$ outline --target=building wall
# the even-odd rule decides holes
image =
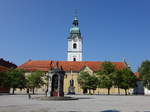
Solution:
[[[70,85],[70,80],[73,79],[74,80],[75,92],[78,94],[82,93],[82,90],[79,85],[77,81],[77,76],[78,78],[79,73],[66,73],[66,74],[64,78],[64,93],[67,94],[68,93],[69,83]]]
[[[0,93],[9,93],[10,92],[10,88],[0,88]]]
[[[67,94],[68,93],[69,83],[69,82],[72,78],[74,80],[75,92],[77,94],[83,94],[83,90],[81,89],[79,84],[78,83],[77,78],[79,74],[80,73],[66,73],[64,80],[64,93]],[[108,89],[104,88],[98,88],[93,92],[92,90],[91,93],[100,94],[107,94],[108,93]],[[112,87],[110,90],[110,94],[118,94],[118,88]],[[122,89],[120,89],[120,94],[125,94],[125,91]],[[89,68],[87,68],[82,71],[86,71],[87,73],[87,71],[92,72]]]
[[[79,87],[81,86],[79,85],[77,80],[78,76],[80,73],[76,72],[74,72],[70,73],[72,72],[66,72],[65,76],[64,77],[64,93],[66,94],[68,93],[69,83],[70,85],[70,80],[73,79],[74,81],[75,90],[75,94],[83,94],[83,90]],[[98,94],[107,94],[108,92],[109,91],[105,88],[98,88],[93,92],[92,90],[91,93]],[[47,88],[47,86],[45,85],[40,88],[36,88],[35,90],[35,93],[45,93],[45,92]],[[118,94],[118,89],[113,87],[110,89],[110,94]],[[95,73],[88,67],[86,67],[81,71],[88,72],[91,74]],[[26,89],[21,89],[23,90],[17,89],[16,93],[26,93]],[[125,94],[125,91],[122,89],[120,89],[120,94]],[[32,73],[28,72],[24,74],[27,76],[28,75],[32,75],[30,74]],[[31,90],[30,92],[32,92]]]
[[[145,95],[150,95],[150,90],[149,90],[146,88],[144,88],[144,91]]]
[[[66,60],[70,61],[74,61],[73,58],[76,58],[76,61],[82,61],[82,39],[79,38],[79,37],[75,37],[77,38],[68,39],[68,52],[67,56],[68,54],[68,59]],[[73,44],[76,44],[78,46],[75,48],[73,48]]]
[[[78,51],[80,52],[68,52],[68,61],[74,61],[74,58],[76,58],[76,61],[82,61],[82,52]]]

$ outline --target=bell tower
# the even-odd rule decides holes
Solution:
[[[83,41],[82,43],[83,40],[81,36],[80,30],[78,26],[79,22],[78,24],[78,20],[77,16],[75,16],[73,21],[72,26],[70,29],[70,34],[68,38],[68,50],[67,52],[68,56],[67,61],[82,61],[82,53],[83,53],[82,49],[82,45]]]

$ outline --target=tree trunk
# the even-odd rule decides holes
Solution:
[[[32,88],[33,96],[35,94],[34,91],[34,87]]]
[[[83,94],[87,94],[87,89],[83,89]]]
[[[95,90],[93,90],[93,94],[95,94]]]
[[[108,88],[108,95],[110,95],[110,88]]]
[[[28,95],[29,93],[29,89],[28,87],[26,92],[27,92]]]
[[[125,95],[127,95],[127,89],[123,89],[125,90]]]
[[[12,93],[14,96],[15,89],[14,87]]]
[[[48,87],[45,92],[46,97],[48,92]]]
[[[118,86],[118,93],[120,96],[120,88]]]
[[[91,90],[89,88],[89,93],[91,96]]]
[[[128,90],[127,94],[130,95],[131,94],[129,90],[130,89],[126,89]]]

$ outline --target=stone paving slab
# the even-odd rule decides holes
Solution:
[[[78,100],[58,101],[46,101],[34,100],[29,100],[27,95],[0,95],[0,112],[150,112],[150,96],[111,96],[91,95],[77,95],[71,97],[79,98]],[[31,97],[35,97],[37,96],[33,96]]]

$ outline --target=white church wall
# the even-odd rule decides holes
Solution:
[[[150,90],[149,90],[146,88],[144,88],[144,91],[145,95],[150,95]]]

